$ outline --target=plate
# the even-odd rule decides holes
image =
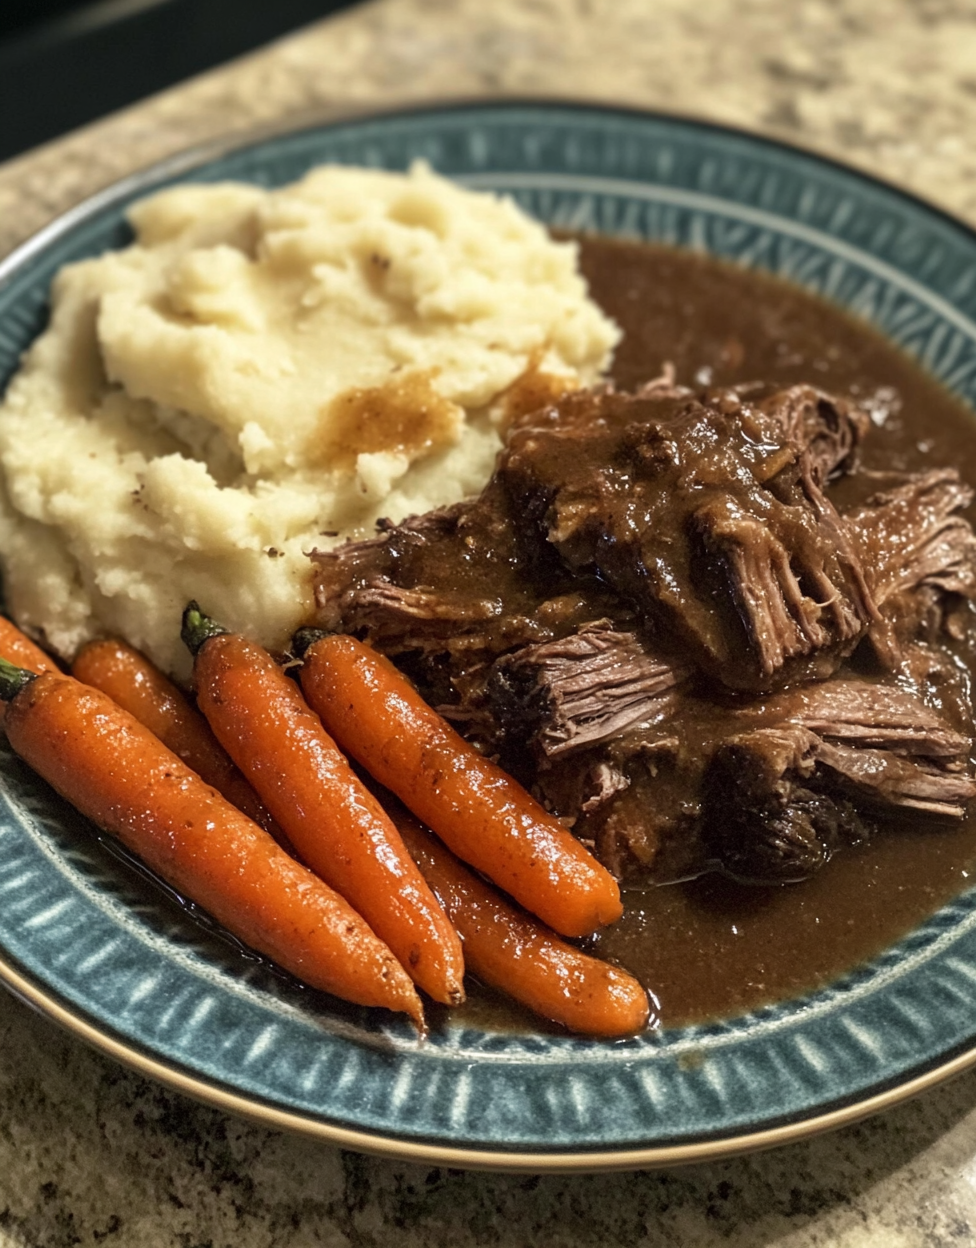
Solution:
[[[503,1033],[447,1023],[420,1046],[407,1025],[311,992],[251,954],[167,891],[119,848],[61,802],[11,754],[0,756],[0,978],[20,996],[101,1048],[156,1079],[226,1109],[350,1147],[454,1165],[537,1170],[620,1168],[698,1160],[790,1140],[884,1107],[976,1061],[976,893],[966,893],[877,959],[817,993],[728,1020],[610,1043],[556,1035]],[[48,283],[60,265],[128,242],[123,212],[131,200],[175,181],[241,179],[272,187],[293,180],[323,160],[401,169],[418,157],[469,186],[503,191],[552,226],[647,238],[704,250],[789,278],[857,312],[915,355],[952,390],[976,407],[976,234],[908,195],[824,160],[751,136],[692,121],[574,104],[465,104],[357,119],[268,137],[233,150],[185,156],[134,176],[72,210],[0,265],[0,378],[6,379],[44,322]]]

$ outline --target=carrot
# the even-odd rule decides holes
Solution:
[[[0,659],[0,698],[7,702],[6,728],[12,748],[65,798],[96,823],[118,837],[176,889],[201,905],[235,935],[309,984],[353,1002],[407,1013],[423,1031],[423,1010],[414,987],[391,952],[344,899],[286,854],[267,834],[196,775],[139,722],[102,693],[57,672],[34,676]]]
[[[293,644],[304,655],[300,681],[308,701],[340,746],[396,795],[462,859],[482,872],[562,935],[583,936],[620,917],[622,909],[617,882],[580,842],[500,768],[475,751],[422,699],[411,684],[387,659],[351,637],[301,630]]]
[[[53,660],[8,619],[0,615],[0,657],[17,666],[37,674],[59,670]],[[6,707],[0,702],[0,726],[4,722]]]
[[[365,789],[298,690],[264,649],[240,636],[224,633],[192,603],[185,614],[184,639],[196,656],[194,670],[199,705],[222,744],[247,775],[296,848],[303,860],[357,909],[397,955],[412,978],[437,1001],[452,1005],[463,1000],[463,956],[461,943],[379,802]]]
[[[53,659],[41,649],[7,618],[0,616],[0,656],[13,664],[36,674],[59,670]]]
[[[280,842],[283,835],[251,786],[216,739],[206,720],[190,703],[178,688],[143,655],[122,641],[99,639],[82,648],[72,666],[72,675],[83,683],[99,689],[136,718],[203,779]]]
[[[387,807],[408,849],[462,938],[467,969],[484,982],[509,994],[539,1014],[576,1032],[604,1037],[631,1036],[645,1027],[650,1015],[648,995],[638,981],[627,972],[573,948],[527,914],[514,908],[501,894],[465,868],[446,847],[399,804]]]

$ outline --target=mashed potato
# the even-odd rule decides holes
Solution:
[[[66,657],[96,634],[121,634],[170,672],[185,674],[189,663],[178,639],[181,609],[191,597],[229,626],[279,649],[312,607],[308,551],[370,530],[380,515],[395,520],[472,494],[488,479],[499,444],[507,391],[534,371],[589,385],[606,365],[619,332],[588,298],[571,243],[557,243],[506,199],[466,191],[417,166],[405,175],[338,167],[316,169],[296,185],[269,192],[247,184],[186,185],[162,192],[132,207],[133,246],[64,268],[53,285],[51,325],[32,347],[0,406],[0,554],[8,606],[19,623]]]

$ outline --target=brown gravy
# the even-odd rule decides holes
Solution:
[[[806,882],[776,887],[747,887],[713,874],[680,884],[628,892],[625,918],[591,942],[595,950],[634,971],[658,999],[663,1025],[674,1026],[735,1014],[817,988],[896,941],[969,884],[976,869],[976,815],[963,826],[936,830],[891,829],[860,848],[845,851]],[[915,470],[952,464],[967,474],[966,465],[976,458],[976,423],[971,412],[876,331],[822,300],[784,282],[699,255],[640,244],[587,237],[582,244],[582,266],[594,296],[626,333],[612,372],[621,388],[631,388],[659,373],[666,360],[674,364],[679,383],[719,386],[759,378],[786,385],[808,381],[839,394],[863,399],[886,387],[896,391],[901,405],[868,440],[862,460],[867,468]],[[470,1024],[539,1029],[538,1022],[477,989],[461,1013]]]

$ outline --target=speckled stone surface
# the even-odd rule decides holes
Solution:
[[[576,1177],[469,1174],[365,1158],[268,1131],[195,1104],[127,1072],[0,992],[0,1248],[51,1248],[103,1244],[139,1248],[389,1248],[584,1248],[788,1246],[792,1248],[915,1248],[976,1244],[976,1072],[859,1126],[767,1154],[669,1172]],[[572,95],[670,109],[746,126],[806,145],[897,181],[976,223],[976,1],[964,0],[698,0],[380,0],[342,15],[0,167],[0,253],[94,189],[171,151],[261,125],[425,98],[514,94]]]

